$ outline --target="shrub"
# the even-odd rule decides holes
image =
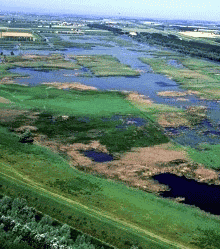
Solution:
[[[33,140],[33,136],[30,130],[28,128],[24,133],[20,135],[19,142],[24,143],[33,143],[34,139]]]

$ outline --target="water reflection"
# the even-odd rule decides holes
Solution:
[[[181,177],[173,174],[167,173],[156,175],[152,178],[162,184],[169,186],[170,190],[162,192],[161,196],[168,198],[177,198],[181,196],[183,203],[196,206],[205,211],[213,214],[220,215],[220,186],[205,184],[207,183],[201,183],[191,179],[187,179],[187,178],[183,176]]]

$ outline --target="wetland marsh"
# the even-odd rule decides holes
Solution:
[[[12,78],[15,84],[0,84],[0,108],[1,164],[4,182],[3,193],[16,195],[17,188],[29,196],[29,202],[34,206],[48,196],[54,208],[49,210],[47,206],[38,207],[65,222],[114,245],[120,248],[130,248],[131,241],[143,248],[177,248],[184,247],[201,248],[202,240],[206,239],[212,248],[218,248],[218,243],[214,239],[219,233],[219,217],[203,212],[197,208],[159,198],[159,193],[166,193],[167,187],[153,181],[153,177],[161,173],[171,173],[207,183],[220,184],[218,176],[219,171],[220,113],[220,104],[216,99],[217,93],[216,82],[219,78],[209,70],[218,70],[218,65],[206,67],[209,63],[202,60],[183,58],[177,63],[176,54],[168,55],[168,62],[160,56],[166,56],[166,51],[159,51],[145,44],[140,44],[127,37],[121,36],[122,42],[112,40],[111,47],[104,47],[99,42],[89,50],[73,47],[51,54],[48,50],[25,52],[20,56],[8,57],[8,63],[1,66],[3,73],[2,78],[20,74],[29,77]],[[35,144],[31,145],[19,143],[18,135],[22,129],[32,129]],[[172,79],[158,73],[156,67],[168,69],[160,72],[174,78]],[[206,95],[207,86],[204,80],[209,80],[211,90]],[[185,78],[182,82],[178,78],[188,74],[192,82]],[[86,221],[79,224],[77,215]],[[37,188],[41,190],[42,196],[35,193]],[[187,70],[186,74],[179,74],[179,70]],[[95,41],[99,37],[93,39],[90,34],[89,42]],[[12,187],[12,177],[17,185]],[[72,220],[66,218],[71,212]],[[157,53],[158,58],[151,58]],[[212,213],[212,209],[207,209],[208,212]],[[167,94],[160,95],[160,91]],[[142,51],[136,52],[134,48]],[[112,230],[115,234],[113,239]]]

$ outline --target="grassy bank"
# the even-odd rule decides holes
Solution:
[[[9,71],[8,70],[14,67],[12,66],[7,63],[3,64],[1,62],[0,67],[0,80],[1,80],[5,78],[9,78],[11,79],[15,77],[19,77],[20,75],[12,73]]]
[[[1,180],[1,193],[16,197],[25,197],[30,205],[55,218],[109,243],[120,248],[126,249],[135,244],[143,248],[219,248],[219,242],[216,238],[220,235],[220,223],[219,218],[203,212],[198,209],[169,201],[139,190],[131,188],[121,183],[97,177],[78,170],[70,166],[66,158],[54,153],[46,148],[33,144],[23,144],[19,142],[19,138],[16,134],[9,132],[8,128],[13,129],[22,125],[36,125],[40,132],[44,133],[52,139],[69,139],[74,133],[74,142],[85,142],[97,139],[112,152],[120,152],[128,150],[132,147],[146,146],[168,142],[167,138],[158,130],[153,125],[141,111],[127,100],[127,95],[117,92],[80,91],[72,90],[66,91],[45,86],[31,87],[16,85],[0,85],[0,95],[12,103],[2,103],[0,107],[2,111],[6,110],[23,110],[40,112],[36,119],[27,114],[19,115],[14,120],[2,121],[0,128],[0,158]],[[123,124],[123,119],[130,116],[141,117],[147,120],[145,128],[130,126],[120,130],[116,127]],[[120,120],[110,118],[116,114],[120,116]],[[68,115],[69,119],[63,120],[60,115]]]
[[[181,204],[174,203],[143,192],[135,189],[129,188],[122,184],[92,176],[78,171],[70,167],[64,159],[44,148],[34,145],[22,144],[18,142],[18,137],[8,132],[5,128],[0,128],[1,153],[0,158],[1,172],[2,192],[12,196],[22,196],[28,199],[29,205],[36,206],[39,210],[48,214],[70,225],[81,229],[86,232],[106,241],[120,248],[127,248],[134,243],[141,245],[144,248],[181,248],[181,246],[175,245],[175,241],[181,243],[193,248],[210,248],[198,245],[205,239],[207,246],[212,246],[212,248],[218,248],[220,242],[213,240],[215,236],[219,236],[219,219],[204,213],[194,208],[190,208]],[[169,242],[162,238],[170,239],[173,242]],[[198,246],[193,246],[193,240]]]
[[[220,145],[201,144],[200,146],[199,144],[197,149],[191,148],[186,148],[186,150],[188,153],[191,159],[192,159],[196,162],[203,164],[208,168],[214,169],[216,170],[220,170],[220,154],[219,156]]]
[[[89,68],[94,74],[96,76],[102,77],[105,76],[105,77],[110,76],[138,76],[140,73],[132,69],[130,66],[126,65],[120,63],[120,61],[113,57],[109,55],[79,55],[77,56],[72,56],[72,58],[76,59],[79,65]]]
[[[212,99],[220,99],[220,89],[219,85],[220,79],[220,67],[218,64],[200,59],[193,58],[187,57],[181,57],[177,58],[174,54],[173,56],[168,55],[169,57],[170,58],[164,57],[167,54],[162,53],[160,57],[158,52],[155,58],[140,58],[141,61],[150,65],[155,72],[163,74],[168,76],[180,84],[183,88],[195,91],[197,91],[199,95],[205,98]],[[180,68],[170,65],[169,61],[173,59],[178,61],[184,66]]]

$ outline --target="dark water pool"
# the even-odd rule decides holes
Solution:
[[[81,152],[86,156],[92,159],[96,162],[105,162],[112,161],[114,159],[112,155],[106,153],[100,152],[98,152],[94,150],[89,150]]]
[[[214,185],[210,185],[205,183],[201,183],[194,180],[188,179],[183,176],[181,177],[173,174],[167,173],[157,175],[153,176],[153,179],[157,181],[162,184],[169,186],[170,190],[162,192],[161,196],[168,198],[173,198],[182,197],[186,199],[183,202],[183,203],[196,206],[205,211],[216,215],[220,215],[220,186]]]

